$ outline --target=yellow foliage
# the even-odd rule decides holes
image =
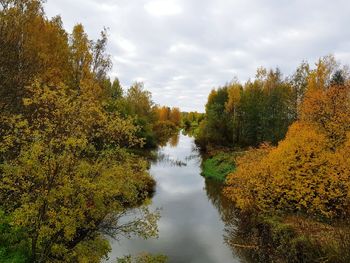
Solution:
[[[265,184],[266,176],[263,172],[264,168],[262,160],[273,148],[269,145],[265,144],[260,147],[260,148],[248,150],[243,156],[237,158],[236,162],[237,170],[233,173],[229,174],[226,180],[226,185],[224,191],[225,195],[230,199],[234,201],[237,206],[242,209],[250,209],[256,205],[259,197],[257,195],[264,192],[264,188],[268,185]]]
[[[339,145],[343,143],[346,137],[346,133],[350,130],[350,86],[346,85],[338,86],[340,85],[333,85],[326,89],[309,90],[306,94],[306,96],[301,108],[301,119],[304,121],[311,122],[317,125],[327,136],[330,141],[331,145],[334,149]]]
[[[164,106],[160,107],[155,107],[156,115],[157,113],[157,118],[159,122],[164,122],[169,121],[176,125],[177,126],[179,126],[181,122],[181,114],[180,109],[175,107],[173,108],[172,108]]]
[[[63,86],[48,87],[37,82],[29,90],[30,96],[24,101],[27,109],[25,116],[15,115],[8,117],[2,115],[0,150],[3,161],[0,165],[0,198],[3,210],[12,215],[14,225],[28,230],[32,239],[33,253],[38,258],[45,258],[50,255],[55,257],[60,253],[70,258],[83,237],[85,242],[95,242],[96,232],[107,215],[124,213],[127,208],[138,205],[153,186],[153,181],[146,171],[147,167],[145,162],[130,155],[123,148],[139,145],[143,142],[135,136],[138,128],[133,125],[133,119],[123,119],[116,113],[106,113],[98,101],[90,92],[80,94]],[[145,223],[142,227],[137,225],[129,230],[142,232],[140,229],[147,225],[151,231],[144,229],[146,236],[155,230]],[[106,253],[105,248],[102,252],[96,250],[97,255]],[[117,222],[113,221],[110,226],[117,226]],[[59,243],[59,252],[55,252]]]
[[[227,112],[231,112],[234,114],[238,107],[241,99],[241,95],[242,89],[241,85],[239,84],[234,83],[233,85],[229,86],[227,91],[228,95],[228,100],[225,104],[225,108]]]
[[[319,60],[316,69],[309,74],[307,90],[301,108],[301,119],[290,126],[285,139],[281,141],[277,148],[268,148],[264,146],[259,149],[251,150],[243,157],[237,161],[238,166],[237,171],[228,176],[225,191],[226,195],[242,209],[257,209],[264,212],[271,211],[282,211],[292,213],[299,212],[329,218],[350,216],[350,144],[349,140],[350,126],[350,88],[347,82],[342,83],[340,75],[338,82],[332,82],[331,78],[337,65],[333,57],[329,56]]]

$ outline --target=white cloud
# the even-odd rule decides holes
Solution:
[[[109,28],[109,52],[113,58],[114,66],[111,75],[119,77],[123,86],[127,87],[142,76],[146,89],[151,90],[155,103],[172,106],[178,106],[183,110],[198,110],[203,111],[207,96],[212,88],[225,84],[236,76],[241,80],[246,80],[255,75],[256,68],[260,66],[275,68],[279,66],[284,74],[290,74],[302,60],[307,59],[312,64],[321,56],[332,53],[344,63],[350,63],[350,31],[346,28],[350,21],[350,3],[346,0],[329,1],[325,0],[293,0],[288,2],[271,0],[262,1],[258,0],[131,0],[49,0],[45,5],[49,17],[61,14],[66,28],[70,31],[75,23],[82,22],[91,38],[96,38],[104,26]]]
[[[120,48],[122,52],[126,53],[126,55],[131,56],[135,56],[136,54],[136,46],[129,40],[120,36],[112,38],[112,39],[115,45],[119,47]]]
[[[169,51],[171,53],[188,52],[198,52],[199,50],[199,48],[192,44],[178,43],[170,46]]]
[[[154,0],[156,1],[151,1],[145,4],[144,7],[147,12],[152,15],[157,16],[168,16],[180,14],[182,12],[182,8],[174,1],[168,0]]]

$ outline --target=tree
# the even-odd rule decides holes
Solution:
[[[0,106],[2,111],[19,112],[22,107],[22,100],[26,95],[25,86],[30,85],[35,78],[39,77],[48,83],[58,84],[58,82],[63,81],[69,71],[68,62],[68,50],[67,35],[62,26],[62,23],[59,17],[55,17],[50,21],[45,18],[42,6],[42,1],[32,0],[25,1],[21,0],[2,0],[0,3],[2,7],[0,10]]]
[[[110,69],[112,65],[112,63],[110,57],[106,52],[107,40],[107,29],[105,28],[101,33],[101,38],[99,39],[94,43],[92,43],[92,71],[95,76],[96,79],[100,82],[104,81],[107,77],[107,73]]]
[[[295,72],[291,77],[290,82],[291,87],[292,85],[293,96],[294,94],[293,99],[294,103],[292,104],[294,116],[293,119],[296,120],[299,118],[300,112],[300,106],[304,98],[305,93],[307,88],[309,75],[310,73],[310,68],[309,64],[305,61],[303,61],[298,67]]]
[[[243,87],[238,83],[232,83],[228,88],[228,100],[225,104],[225,108],[228,113],[232,116],[232,141],[234,145],[236,145],[240,143],[240,136],[242,131],[241,122],[241,109],[240,111],[241,96],[243,91]]]
[[[206,124],[205,131],[206,135],[203,135],[211,140],[209,141],[216,144],[224,144],[230,141],[231,137],[229,134],[228,123],[229,125],[229,117],[225,110],[225,104],[228,99],[227,87],[223,87],[216,90],[212,90],[208,97],[208,101],[206,105],[206,119],[205,126]]]
[[[170,113],[169,120],[175,124],[175,125],[179,127],[181,122],[181,113],[179,108],[174,107],[174,108],[171,109]]]
[[[149,91],[145,91],[144,88],[144,84],[142,83],[138,83],[136,82],[128,89],[126,97],[126,100],[128,104],[130,111],[131,114],[134,114],[139,116],[140,117],[150,116],[151,114],[152,108],[154,104],[151,97],[151,93]]]
[[[336,82],[331,81],[329,86],[320,87],[316,90],[313,86],[309,88],[305,96],[304,102],[301,108],[301,116],[302,120],[314,123],[318,125],[320,129],[326,133],[327,137],[330,141],[332,149],[336,149],[339,145],[343,143],[346,138],[347,132],[350,128],[350,100],[349,102],[350,86],[347,84],[342,85],[332,84]],[[320,71],[320,69],[316,69],[316,71]]]
[[[145,210],[142,218],[124,227],[118,223],[120,216],[131,208],[138,206],[153,186],[153,182],[146,172],[146,164],[125,152],[125,148],[142,142],[135,136],[137,129],[130,120],[124,120],[115,115],[108,117],[94,97],[88,98],[89,93],[78,96],[70,94],[77,92],[63,87],[52,88],[36,86],[31,91],[31,96],[25,100],[26,107],[33,107],[39,110],[33,112],[29,120],[19,116],[17,124],[22,128],[8,131],[0,146],[4,159],[0,167],[0,200],[5,213],[11,214],[15,226],[25,229],[31,244],[31,259],[36,262],[59,261],[68,262],[84,256],[91,245],[100,250],[95,250],[97,263],[108,252],[109,247],[100,233],[107,233],[114,235],[122,233],[127,234],[134,232],[145,237],[156,234],[155,221],[157,217]],[[15,157],[5,152],[11,151],[20,138],[18,156]]]
[[[171,111],[169,107],[164,106],[156,109],[158,116],[158,120],[161,121],[166,121],[170,119],[170,113],[171,115],[170,111]]]
[[[71,76],[71,86],[78,90],[80,90],[81,81],[87,78],[91,78],[91,72],[90,70],[92,66],[93,60],[93,56],[90,51],[92,44],[84,30],[83,24],[77,24],[73,29],[73,31],[70,37],[70,59],[72,67]]]
[[[123,97],[123,89],[118,78],[115,78],[111,86],[111,97],[114,99],[119,99]]]

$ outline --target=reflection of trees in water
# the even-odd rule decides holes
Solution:
[[[194,137],[194,129],[183,129],[182,132],[183,135],[190,137]]]
[[[257,233],[253,233],[251,226],[252,219],[250,215],[244,215],[240,214],[231,201],[226,198],[222,193],[223,187],[223,183],[210,179],[205,179],[205,187],[208,199],[211,201],[218,211],[225,225],[224,233],[224,241],[231,249],[233,254],[240,257],[243,262],[269,262],[264,255],[257,255],[257,241],[255,237]]]
[[[200,162],[201,161],[200,159],[200,155],[197,153],[193,153],[193,154],[186,156],[185,159],[186,161],[190,161],[195,160]]]
[[[220,215],[224,221],[228,221],[224,219],[226,219],[231,218],[234,213],[234,208],[232,204],[222,193],[223,185],[222,183],[212,179],[207,178],[205,181],[205,185],[206,191],[208,198],[213,204],[219,212]]]
[[[202,161],[202,157],[199,150],[197,146],[193,143],[191,150],[191,154],[186,156],[185,159],[186,162],[194,161],[198,166],[201,166]]]
[[[172,136],[169,140],[169,143],[171,147],[176,147],[178,145],[179,141],[179,133],[176,133],[176,134]]]
[[[162,163],[167,164],[171,166],[177,166],[181,167],[183,166],[187,166],[187,163],[182,161],[183,160],[179,160],[171,158],[169,154],[165,154],[160,152],[159,151],[158,156],[155,162],[156,163]]]
[[[162,147],[166,146],[169,142],[169,144],[171,147],[175,147],[178,145],[179,139],[179,134],[178,130],[174,130],[174,131],[169,132],[171,133],[159,134],[157,137],[157,142],[158,146]]]
[[[158,146],[163,147],[167,145],[168,144],[172,147],[176,147],[178,145],[179,141],[180,133],[177,131],[172,132],[174,133],[164,135],[162,136],[158,136],[157,141]]]

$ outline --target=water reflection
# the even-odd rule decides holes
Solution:
[[[158,153],[157,159],[156,159],[154,163],[166,163],[172,166],[187,166],[187,163],[181,160],[177,159],[173,159],[173,157],[168,154],[162,153]]]
[[[169,145],[172,147],[176,147],[178,145],[180,136],[179,133],[177,133],[171,137],[169,141]]]
[[[193,139],[187,136],[179,135],[178,139],[173,138],[172,145],[170,142],[164,147],[159,149],[159,155],[164,158],[152,163],[150,171],[157,182],[156,193],[152,200],[151,209],[161,208],[161,218],[158,224],[159,228],[159,238],[150,240],[132,239],[122,239],[118,242],[112,243],[112,252],[110,255],[111,263],[117,257],[130,254],[135,255],[141,252],[148,252],[156,254],[166,254],[169,258],[169,262],[184,263],[218,263],[240,262],[239,258],[233,254],[230,248],[224,241],[224,231],[225,225],[222,219],[221,220],[223,211],[214,207],[219,207],[217,199],[217,186],[209,182],[205,182],[204,178],[200,176],[200,168],[201,158],[196,149]],[[172,165],[169,159],[186,163],[186,166],[180,165]],[[176,141],[178,146],[174,147]]]
[[[212,179],[206,179],[206,191],[208,198],[216,208],[220,215],[221,219],[225,224],[223,237],[227,245],[231,248],[233,255],[238,256],[242,262],[270,262],[265,260],[267,258],[257,254],[257,247],[252,242],[251,234],[252,234],[250,221],[252,219],[250,215],[243,215],[238,212],[232,204],[232,202],[225,197],[222,192],[223,184]]]
[[[157,144],[161,147],[169,146],[172,147],[176,147],[179,141],[179,131],[178,133],[176,129],[175,131],[173,131],[169,134],[159,134],[157,138]]]

